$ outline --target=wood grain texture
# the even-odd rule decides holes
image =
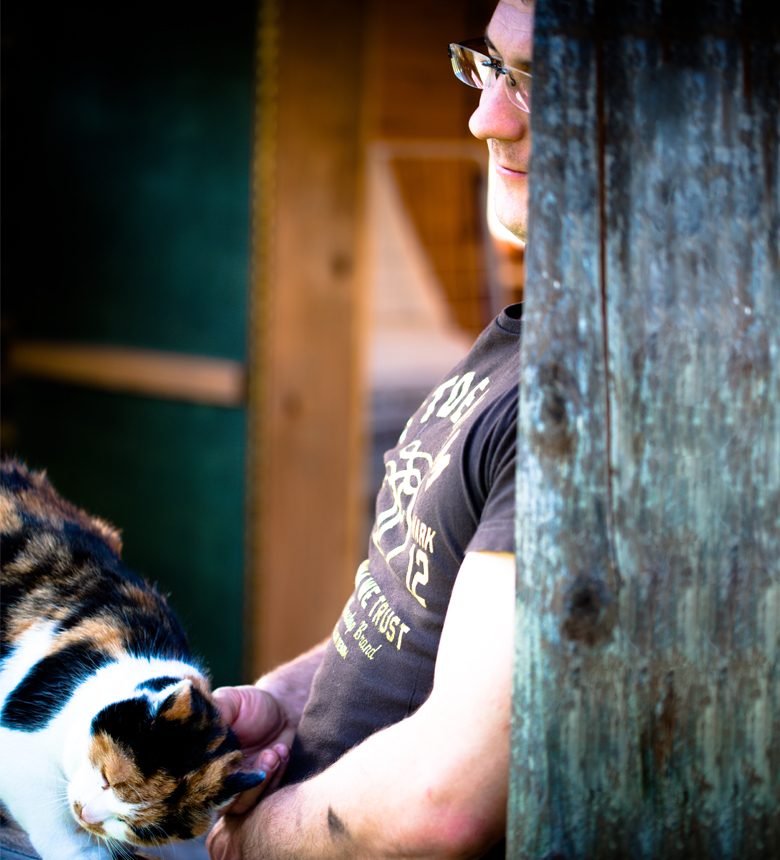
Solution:
[[[780,318],[778,167],[778,34],[775,13],[728,2],[677,5],[550,2],[537,4],[533,178],[522,377],[518,483],[518,620],[509,837],[511,857],[748,858],[778,856],[780,849]]]
[[[254,676],[300,653],[328,634],[347,597],[355,569],[362,461],[359,343],[360,295],[357,283],[361,168],[360,77],[363,12],[355,6],[348,15],[337,5],[267,0],[262,4],[257,111],[253,297],[251,330],[252,356],[250,443],[251,456],[250,547],[247,622],[251,640],[247,671]],[[316,63],[318,55],[334,59],[328,76]]]

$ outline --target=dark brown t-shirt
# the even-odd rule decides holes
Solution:
[[[440,636],[455,579],[467,551],[514,551],[515,467],[521,305],[507,307],[482,333],[465,359],[431,392],[408,422],[396,446],[385,454],[385,477],[378,495],[368,557],[357,571],[354,590],[334,628],[330,644],[316,677],[294,746],[286,782],[296,782],[316,774],[373,733],[412,714],[430,694]],[[474,617],[473,637],[489,635],[490,618]]]

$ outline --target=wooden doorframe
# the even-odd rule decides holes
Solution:
[[[360,526],[363,465],[359,271],[360,265],[361,152],[361,58],[354,49],[362,44],[363,4],[356,4],[350,16],[330,16],[327,4],[311,4],[303,0],[260,0],[258,70],[253,187],[253,270],[250,307],[247,596],[246,605],[247,676],[254,677],[325,638],[345,602],[356,565],[357,534]],[[326,76],[316,61],[326,47],[329,56],[354,62],[353,74],[340,62],[333,68],[344,73]]]

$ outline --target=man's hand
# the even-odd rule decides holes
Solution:
[[[206,842],[210,860],[242,860],[241,829],[242,817],[229,815],[219,818],[215,825],[208,835]]]
[[[252,808],[257,802],[261,794],[278,783],[289,761],[289,752],[295,733],[285,710],[272,694],[253,686],[246,685],[235,687],[225,687],[215,690],[213,696],[223,718],[237,736],[245,756],[244,769],[264,772],[266,777],[261,784],[238,796],[227,810],[230,815],[242,814]]]
[[[228,815],[219,820],[206,842],[212,860],[342,860],[358,856],[364,860],[387,860],[400,857],[434,860],[483,856],[505,833],[510,751],[510,725],[515,623],[515,561],[512,553],[468,552],[456,580],[441,637],[431,695],[412,715],[376,732],[319,773],[296,784],[280,787],[244,815]],[[475,624],[489,617],[490,635],[476,635]]]

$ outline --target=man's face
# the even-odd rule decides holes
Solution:
[[[528,186],[528,169],[531,152],[530,116],[509,101],[502,79],[482,91],[479,106],[470,119],[469,126],[473,135],[479,139],[487,141],[490,155],[491,186],[498,220],[520,239],[525,241],[527,232]],[[524,69],[532,60],[533,6],[517,0],[500,0],[487,29],[487,39],[492,55],[504,65]]]

